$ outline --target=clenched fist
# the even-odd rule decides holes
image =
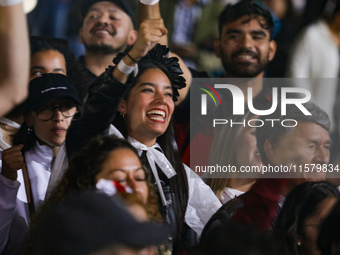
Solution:
[[[21,150],[23,147],[23,145],[16,145],[12,147],[3,151],[2,154],[2,170],[1,174],[7,178],[13,181],[17,179],[17,171],[23,167],[24,163],[24,158],[22,153]]]

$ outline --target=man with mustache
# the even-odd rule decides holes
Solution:
[[[242,80],[238,84],[234,84],[242,90],[245,100],[247,100],[247,88],[252,86],[252,94],[255,109],[271,101],[271,92],[269,88],[265,86],[260,78],[264,78],[265,70],[268,64],[274,57],[276,50],[276,42],[272,39],[274,23],[270,12],[256,4],[243,0],[235,4],[228,4],[221,13],[218,20],[219,28],[219,36],[214,43],[216,56],[220,58],[225,71],[222,77],[227,78],[248,78],[246,81]],[[204,131],[204,135],[198,134],[198,139],[194,138],[190,141],[188,134],[182,134],[183,139],[178,142],[183,160],[186,164],[197,165],[205,165],[206,156],[197,154],[197,160],[190,162],[190,148],[202,148],[202,146],[209,146],[212,134],[208,135],[209,131]],[[189,102],[187,105],[183,104],[183,108],[187,106],[187,111],[180,109],[175,114],[177,120],[181,121],[177,130],[188,130],[189,123],[188,122],[189,117],[183,118],[183,111],[189,115]],[[232,100],[231,95],[223,97],[221,101],[229,107],[223,107],[223,118],[230,118],[232,108]],[[192,70],[192,77],[208,77],[207,73]],[[194,125],[199,127],[203,125],[201,116],[198,116],[194,121],[197,119],[198,123]]]
[[[275,54],[276,48],[276,43],[272,38],[273,28],[274,24],[270,13],[256,4],[246,1],[242,1],[234,5],[228,4],[219,16],[219,38],[215,40],[215,50],[217,57],[221,58],[222,64],[225,70],[224,77],[233,78],[263,78],[268,62],[272,60]]]
[[[326,174],[333,173],[333,168],[337,170],[338,166],[334,164],[329,165],[331,139],[329,133],[331,122],[327,113],[315,104],[308,102],[303,105],[312,115],[305,115],[294,105],[288,105],[285,117],[281,113],[281,106],[273,113],[267,116],[260,116],[259,119],[263,119],[267,118],[281,121],[285,119],[295,120],[298,124],[295,126],[285,127],[277,124],[273,125],[267,122],[263,126],[256,129],[257,147],[262,158],[263,166],[286,166],[292,170],[285,172],[286,171],[255,173],[245,173],[249,175],[260,178],[252,187],[249,191],[223,205],[211,218],[207,224],[202,234],[203,239],[207,238],[209,234],[216,226],[221,225],[230,220],[249,224],[263,231],[268,231],[275,223],[276,217],[280,210],[288,193],[295,187],[300,184],[307,181],[318,181],[325,180]],[[325,167],[322,171],[318,171],[321,167]],[[336,175],[338,171],[334,170],[334,174]]]
[[[127,0],[111,0],[107,1],[95,0],[84,0],[80,6],[80,11],[83,19],[82,26],[79,30],[79,41],[85,45],[85,55],[80,57],[80,61],[88,71],[92,79],[87,86],[99,76],[109,65],[113,65],[112,61],[118,53],[127,50],[136,42],[137,36],[135,14]],[[158,1],[142,0],[139,4],[139,27],[144,23],[148,26],[157,27],[162,33],[162,35],[166,35],[167,31],[161,18]],[[184,73],[183,75],[187,82],[191,80],[191,73],[180,58],[180,66]],[[178,104],[185,98],[189,88],[189,84],[180,93]],[[167,37],[163,36],[159,43],[167,46]],[[169,57],[178,56],[170,51]],[[139,61],[132,56],[132,62]]]
[[[127,49],[128,47],[133,45],[137,37],[137,32],[134,28],[135,19],[134,17],[134,13],[131,7],[126,1],[118,0],[105,1],[91,0],[85,0],[81,5],[81,9],[80,9],[83,20],[82,26],[79,31],[79,41],[85,45],[85,55],[80,57],[80,60],[92,75],[94,79],[98,76],[110,65],[112,65],[112,60],[118,53]]]

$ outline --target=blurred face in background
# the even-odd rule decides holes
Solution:
[[[67,71],[66,66],[66,62],[64,56],[59,51],[53,50],[42,50],[44,51],[39,51],[32,55],[31,59],[30,74],[30,80],[42,76],[42,74],[49,73],[56,73],[66,75]]]
[[[303,175],[298,177],[311,181],[324,180],[326,172],[320,171],[310,171],[314,164],[315,168],[329,163],[330,155],[330,148],[331,142],[329,132],[321,126],[312,122],[298,122],[297,126],[290,129],[287,134],[280,138],[278,142],[269,146],[270,148],[266,153],[271,164],[278,165],[288,165],[293,164],[297,166],[302,165],[304,168],[305,164],[309,168],[310,172],[303,171]]]
[[[251,19],[246,15],[233,22],[228,22],[223,25],[220,38],[215,40],[215,50],[217,57],[221,58],[222,63],[225,70],[226,77],[242,77],[247,78],[262,77],[269,61],[271,61],[274,57],[276,49],[276,43],[272,40],[270,40],[270,35],[269,30],[262,28],[261,24],[265,24],[265,19],[260,16],[255,16]]]
[[[237,168],[240,168],[242,166],[259,166],[263,163],[262,162],[260,155],[257,149],[257,145],[255,133],[256,132],[256,128],[247,126],[242,129],[237,142],[236,151],[236,157],[235,159]],[[254,116],[248,120],[247,121],[258,118],[258,116]]]
[[[103,54],[112,54],[120,52],[126,49],[126,47],[132,45],[136,39],[136,32],[133,28],[133,25],[131,19],[121,8],[109,1],[101,1],[92,5],[89,9],[83,21],[83,25],[79,32],[80,42],[84,44],[87,50],[91,52]]]

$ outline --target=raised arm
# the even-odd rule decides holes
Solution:
[[[0,116],[2,116],[11,110],[15,106],[24,100],[28,92],[29,62],[29,49],[28,34],[26,16],[24,13],[22,4],[22,0],[0,0],[0,82]]]
[[[139,9],[138,7],[139,13],[138,13],[140,25],[143,21],[148,20],[161,20],[163,22],[160,11],[159,5],[159,1],[151,0],[141,0],[139,3]],[[192,76],[190,71],[186,65],[181,58],[181,57],[174,53],[173,53],[170,48],[169,57],[177,57],[179,60],[180,66],[183,72],[183,76],[186,80],[186,82],[187,86],[179,91],[180,96],[179,94],[178,101],[174,104],[178,105],[185,99],[188,93],[190,87]],[[159,43],[168,46],[168,37],[166,36],[162,36],[158,42]],[[155,3],[151,5],[144,4],[142,2],[146,3],[147,2]],[[162,0],[165,1],[167,0]]]
[[[160,37],[164,36],[167,32],[162,22],[146,20],[140,26],[136,43],[129,52],[130,57],[126,55],[117,65],[116,68],[110,67],[90,86],[88,94],[83,104],[80,118],[74,118],[68,130],[66,140],[66,145],[68,157],[70,157],[77,151],[92,137],[98,135],[107,135],[110,124],[113,120],[120,102],[131,85],[130,75],[137,64],[132,59],[138,61],[148,53],[156,44]]]

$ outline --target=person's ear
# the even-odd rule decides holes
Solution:
[[[83,44],[84,42],[82,38],[84,38],[82,36],[83,30],[82,26],[78,31],[78,41]]]
[[[129,33],[127,41],[127,45],[130,46],[131,46],[136,42],[138,33],[137,30],[131,30]]]
[[[215,54],[217,58],[221,58],[221,43],[219,38],[218,38],[214,40],[214,44]]]
[[[271,142],[269,139],[266,139],[264,143],[264,149],[265,155],[270,163],[271,162],[274,160],[272,160],[275,156],[275,147]]]
[[[275,41],[273,40],[272,39],[269,43],[269,47],[268,60],[271,61],[274,59],[277,47],[277,45]]]
[[[121,113],[119,114],[125,115],[127,112],[127,101],[125,100],[121,100],[120,104],[119,102],[118,111]]]

